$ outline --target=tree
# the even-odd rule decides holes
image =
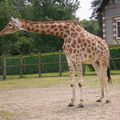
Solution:
[[[102,1],[103,0],[93,0],[91,4],[92,8],[93,8],[93,12],[91,18],[94,18],[98,20],[99,26],[100,28],[102,28],[102,17],[101,13],[97,12],[97,10],[100,5]],[[102,29],[101,29],[100,30],[100,36],[102,37],[103,36]]]
[[[9,21],[11,16],[17,17],[19,18],[37,21],[54,20],[65,20],[76,19],[75,14],[76,10],[77,10],[79,5],[79,1],[77,0],[1,0],[0,3],[0,29],[4,28],[4,27],[8,22]],[[36,51],[44,52],[49,51],[56,51],[60,50],[63,43],[63,39],[62,41],[61,38],[43,35],[38,34],[34,33],[22,32],[20,32],[15,34],[6,36],[2,38],[1,36],[0,39],[0,46],[1,46],[0,50],[0,54],[2,54],[3,51],[7,53],[18,54],[19,54],[19,51],[22,51],[23,53],[28,53]],[[30,43],[28,43],[27,39],[30,40]],[[30,48],[29,51],[25,48]],[[32,47],[29,45],[32,44]],[[26,44],[25,46],[22,44]],[[14,49],[13,47],[14,45]]]
[[[99,6],[102,1],[103,0],[93,0],[91,3],[91,7],[93,8],[93,12],[91,17],[96,18],[100,17],[99,16],[96,10],[97,10]]]
[[[99,25],[98,20],[82,20],[81,23],[84,28],[89,32],[98,36],[100,36],[100,29]]]
[[[18,12],[17,12],[15,7],[11,2],[10,0],[4,0],[0,1],[0,28],[3,29],[4,27],[9,21],[11,17],[11,16],[15,16],[19,17],[20,16]],[[17,38],[17,34],[8,36],[2,37],[0,37],[0,54],[7,53],[9,53],[11,48],[11,45],[14,44]]]
[[[25,16],[26,19],[34,20],[38,21],[43,20],[41,21],[52,20],[59,20],[76,19],[75,15],[75,11],[77,10],[79,5],[79,1],[77,0],[69,0],[71,1],[65,0],[33,0],[28,2],[32,3],[28,5],[25,10],[26,15]],[[57,51],[61,49],[62,48],[63,40],[61,38],[50,36],[35,34],[28,33],[28,36],[31,36],[34,40],[35,41],[34,48],[38,48],[36,49],[41,52],[52,51]]]

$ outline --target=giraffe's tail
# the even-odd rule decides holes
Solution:
[[[111,83],[112,83],[111,77],[110,74],[110,68],[108,66],[107,70],[108,82]]]

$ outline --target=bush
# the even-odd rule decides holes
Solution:
[[[120,70],[120,47],[116,48],[110,48],[110,68],[113,70],[118,69],[116,70]],[[87,65],[87,71],[94,71],[94,69],[92,65]]]
[[[41,64],[42,62],[41,69],[42,73],[55,72],[59,72],[59,54],[57,51],[56,53],[52,53],[44,54],[41,55]],[[39,55],[40,54],[33,54],[29,55],[23,56],[23,65],[24,65],[23,69],[23,73],[26,74],[38,73],[39,56]],[[6,61],[7,65],[7,74],[20,74],[20,69],[21,59],[20,61],[21,57],[19,56],[13,56],[15,57],[11,56],[13,57],[7,57]],[[67,71],[68,69],[68,67],[66,63],[66,58],[64,54],[62,54],[62,71]],[[2,73],[2,68],[0,73],[1,75]],[[0,65],[1,67],[2,65],[2,61]],[[10,66],[14,66],[15,67],[10,67]],[[64,61],[64,65],[63,63]]]
[[[113,69],[120,69],[120,47],[116,48],[111,48],[110,51],[110,58],[112,58],[110,61],[110,68]],[[117,59],[116,60],[116,58],[117,58]]]
[[[120,47],[116,48],[111,48],[110,50],[110,54],[112,58],[116,58],[120,57]]]
[[[41,61],[42,62],[41,71],[42,73],[55,72],[59,72],[59,53],[57,52],[54,53],[42,54]],[[33,54],[29,55],[23,56],[24,69],[23,70],[24,74],[27,74],[38,73],[39,54]],[[7,68],[7,74],[20,74],[20,65],[21,61],[20,60],[20,56],[13,56],[11,57],[7,57],[6,62],[8,67]],[[110,50],[111,58],[113,58],[113,60],[110,60],[110,65],[111,69],[120,69],[120,62],[119,62],[120,60],[114,58],[120,58],[120,48],[111,48]],[[66,58],[64,54],[62,54],[62,70],[63,72],[68,71],[68,66],[66,60]],[[92,66],[93,65],[86,65],[86,70],[88,71],[92,71],[94,70]],[[2,66],[3,62],[2,58],[0,58],[0,66]],[[0,74],[2,74],[2,67],[0,70]],[[15,67],[10,67],[10,66],[14,66]]]

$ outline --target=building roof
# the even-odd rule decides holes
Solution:
[[[110,0],[102,0],[100,4],[97,9],[97,12],[102,12],[102,11],[108,3]]]

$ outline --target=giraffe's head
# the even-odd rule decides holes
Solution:
[[[22,29],[21,26],[22,25],[19,19],[18,18],[14,18],[12,17],[10,21],[4,29],[0,32],[0,36],[5,36],[3,35],[11,34],[18,31]]]

